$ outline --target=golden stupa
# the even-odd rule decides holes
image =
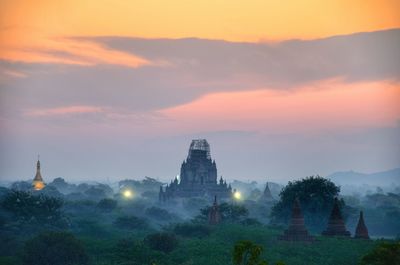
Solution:
[[[33,189],[39,191],[37,190],[42,190],[45,186],[45,184],[41,175],[40,168],[40,163],[39,158],[37,162],[37,167],[36,174],[33,180],[32,185]]]

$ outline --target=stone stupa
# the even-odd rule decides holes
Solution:
[[[360,211],[360,214],[358,223],[356,229],[354,238],[359,239],[370,239],[367,227],[366,227],[363,216],[363,211]]]
[[[290,224],[288,229],[284,231],[284,235],[280,236],[278,240],[289,241],[294,241],[311,242],[315,240],[314,236],[309,235],[308,231],[305,226],[303,214],[302,214],[299,200],[296,198],[293,204],[292,210],[292,214]]]
[[[333,209],[332,209],[326,230],[322,232],[322,235],[327,236],[338,236],[349,237],[351,236],[350,232],[346,230],[345,224],[342,217],[339,206],[339,202],[337,198],[335,198],[334,201]]]

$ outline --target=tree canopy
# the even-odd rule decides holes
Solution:
[[[277,204],[272,208],[271,215],[273,223],[282,223],[287,224],[290,219],[292,205],[295,199],[298,198],[304,215],[306,224],[313,230],[319,230],[326,225],[335,197],[337,197],[340,191],[340,187],[337,186],[329,180],[318,176],[311,176],[306,178],[288,183],[279,194],[280,198]],[[344,206],[344,202],[342,199],[340,202],[342,206]]]

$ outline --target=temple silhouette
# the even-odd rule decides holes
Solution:
[[[345,224],[341,214],[339,206],[339,202],[337,198],[334,198],[334,203],[328,223],[327,228],[326,230],[322,232],[322,235],[327,236],[338,236],[349,237],[351,236],[350,232],[346,230]]]
[[[216,225],[220,223],[222,218],[221,219],[221,214],[219,210],[219,207],[217,201],[217,196],[215,196],[213,205],[210,210],[208,214],[208,223],[211,225]]]
[[[217,195],[220,199],[232,197],[232,189],[222,177],[217,182],[217,167],[215,161],[211,159],[210,151],[210,147],[208,143],[205,139],[198,139],[191,142],[187,158],[182,164],[179,177],[181,179],[176,178],[164,187],[160,185],[159,198],[159,202],[165,202],[172,199],[177,198],[204,197],[208,197],[212,198]]]
[[[360,211],[360,214],[358,223],[356,229],[354,238],[359,239],[370,239],[367,227],[366,227],[363,216],[363,211]]]
[[[284,231],[284,235],[280,236],[278,240],[289,241],[294,241],[311,242],[315,240],[314,236],[309,235],[308,231],[305,226],[304,219],[301,209],[299,201],[297,197],[294,201],[292,208],[292,212],[290,224],[288,229]]]

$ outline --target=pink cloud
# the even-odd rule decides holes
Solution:
[[[364,127],[387,126],[394,126],[400,118],[400,107],[398,103],[400,99],[400,84],[385,82],[342,83],[338,79],[318,82],[289,91],[280,91],[269,89],[258,90],[243,92],[233,92],[209,94],[193,102],[179,106],[162,110],[162,114],[171,119],[180,130],[191,132],[209,130],[233,130],[237,129],[276,133],[307,132],[314,132],[324,130],[347,129]]]

